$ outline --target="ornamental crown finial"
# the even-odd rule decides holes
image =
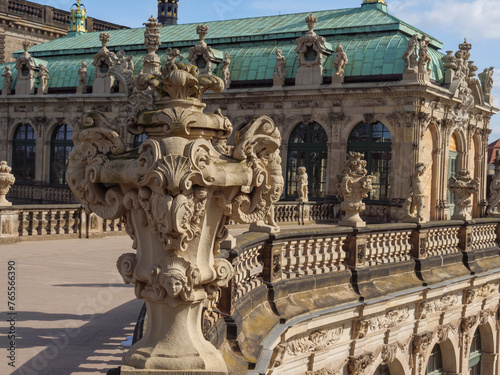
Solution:
[[[468,43],[466,38],[464,38],[464,43],[460,44],[459,45],[459,49],[462,50],[467,51],[467,52],[471,50],[472,46],[470,43]]]
[[[317,17],[314,16],[313,13],[310,13],[309,16],[306,17],[305,21],[308,25],[309,31],[309,33],[313,33],[315,25],[318,21]]]
[[[28,52],[31,45],[31,42],[26,39],[25,39],[22,44],[23,48],[26,54]]]
[[[203,42],[205,38],[208,33],[209,28],[207,25],[201,24],[197,26],[196,31],[199,36],[200,40],[200,42]]]

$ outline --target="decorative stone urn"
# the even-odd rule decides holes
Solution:
[[[455,212],[451,219],[464,220],[470,220],[472,217],[471,213],[472,209],[472,195],[478,192],[479,188],[479,180],[476,178],[472,179],[468,170],[464,169],[458,171],[457,177],[450,177],[448,184],[448,189],[455,194]]]
[[[346,212],[344,219],[338,223],[342,226],[363,227],[367,225],[361,218],[359,214],[366,209],[366,205],[361,200],[368,197],[368,193],[372,190],[372,181],[375,177],[367,174],[366,166],[367,162],[362,159],[363,153],[349,152],[345,168],[342,174],[337,175],[338,185],[338,189],[344,199],[341,205],[341,210]]]
[[[202,308],[207,299],[216,302],[220,287],[226,286],[234,273],[231,264],[223,259],[215,259],[220,244],[227,236],[226,224],[230,218],[239,223],[269,222],[273,205],[280,198],[283,188],[279,152],[281,141],[279,132],[270,118],[262,117],[250,123],[235,135],[235,146],[227,146],[226,141],[232,131],[231,122],[218,111],[214,114],[204,114],[201,98],[206,89],[222,92],[225,83],[214,75],[198,76],[198,67],[178,62],[174,58],[167,61],[159,73],[141,74],[136,78],[134,93],[129,99],[128,130],[135,134],[146,133],[148,137],[138,149],[127,151],[125,144],[103,115],[96,112],[85,113],[73,135],[74,148],[70,156],[68,182],[73,192],[88,212],[94,212],[106,220],[124,216],[127,230],[138,253],[123,254],[118,260],[117,267],[125,282],[134,284],[137,298],[145,300],[147,308],[147,328],[141,339],[124,356],[121,374],[227,374],[227,368],[220,352],[204,338],[201,330]]]
[[[12,168],[8,166],[6,161],[1,161],[0,164],[0,207],[12,206],[11,202],[7,201],[6,196],[9,192],[10,188],[15,182],[15,177],[10,173]]]

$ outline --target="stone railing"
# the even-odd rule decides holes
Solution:
[[[21,1],[9,0],[8,5],[8,11],[21,15],[29,17],[43,19],[44,17],[44,11],[45,7],[31,2]]]
[[[14,184],[11,188],[7,197],[14,200],[18,199],[35,202],[37,201],[41,204],[54,202],[63,203],[76,203],[76,199],[68,187],[42,187],[31,185],[24,185]]]
[[[478,271],[477,265],[468,264],[474,261],[474,251],[489,250],[489,256],[500,256],[497,233],[500,233],[500,219],[478,219],[474,221],[429,222],[421,225],[406,223],[368,225],[364,228],[356,229],[334,226],[313,226],[290,230],[284,229],[278,234],[246,233],[236,238],[237,244],[234,248],[223,250],[219,256],[230,260],[234,268],[234,275],[230,288],[223,290],[219,305],[222,312],[229,314],[237,309],[239,299],[247,295],[250,300],[252,292],[265,285],[272,292],[274,284],[305,280],[348,272],[356,277],[347,277],[355,290],[362,294],[367,290],[376,290],[381,285],[363,289],[361,284],[366,283],[367,274],[372,279],[387,277],[396,277],[398,283],[409,280],[407,287],[414,287],[419,283],[434,283],[438,280],[443,281],[461,274],[470,274],[471,267]],[[398,280],[399,274],[411,275]],[[307,282],[302,285],[316,285]],[[442,267],[446,272],[439,271]]]
[[[24,206],[20,205],[3,208],[0,209],[0,242],[5,241],[19,241],[44,238],[52,239],[72,237],[79,238],[99,237],[105,235],[117,233],[125,233],[125,226],[122,219],[112,220],[104,220],[93,214],[87,215],[79,204],[67,205],[28,205]]]

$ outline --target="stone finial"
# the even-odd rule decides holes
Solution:
[[[147,27],[144,34],[144,43],[148,52],[149,53],[156,52],[161,44],[160,37],[160,32],[159,28],[160,24],[158,23],[156,18],[153,15],[147,20],[150,21],[142,24]]]
[[[207,34],[208,34],[209,28],[207,25],[201,24],[197,26],[196,31],[199,36],[200,40],[200,43],[205,43],[204,41]]]
[[[1,161],[0,164],[0,207],[12,206],[11,202],[7,201],[6,196],[9,191],[11,187],[15,182],[15,177],[11,173],[11,167],[9,167],[6,161]]]
[[[22,44],[25,54],[28,54],[29,49],[31,46],[31,42],[26,39],[25,39]]]
[[[464,43],[459,44],[459,49],[463,51],[468,52],[472,49],[472,44],[468,43],[466,38],[464,38]]]
[[[443,67],[448,70],[448,69],[452,69],[452,70],[457,68],[457,60],[455,56],[453,55],[453,51],[449,50],[445,56],[444,55],[441,59],[443,63]]]
[[[296,178],[297,186],[298,197],[297,201],[302,202],[308,202],[308,175],[306,172],[306,168],[304,167],[299,167],[298,169]]]
[[[144,43],[148,53],[144,58],[143,63],[144,73],[148,74],[157,73],[160,65],[160,59],[156,52],[161,44],[160,36],[161,34],[159,29],[160,25],[157,20],[153,15],[149,18],[148,22],[143,24],[146,28],[144,35]]]
[[[341,209],[346,212],[346,217],[338,224],[343,226],[362,227],[367,225],[361,218],[359,214],[366,209],[366,205],[361,201],[365,198],[367,198],[372,189],[372,181],[375,177],[371,175],[367,175],[366,167],[367,163],[363,158],[363,153],[349,152],[345,168],[342,174],[337,175],[338,185],[337,187],[344,200],[341,204]]]
[[[306,17],[305,22],[307,23],[309,31],[309,34],[315,34],[314,31],[315,24],[318,22],[317,16],[316,18],[313,14],[314,13],[311,13]]]
[[[425,221],[423,214],[425,195],[425,191],[426,183],[425,178],[427,167],[424,163],[419,163],[415,166],[415,170],[411,178],[409,189],[411,193],[403,205],[403,222],[414,222],[421,223]]]
[[[478,192],[479,188],[479,180],[476,178],[472,179],[468,170],[464,169],[458,171],[457,177],[451,176],[448,182],[448,189],[455,194],[455,212],[451,219],[464,220],[470,220],[472,217],[471,210],[472,212],[472,195]]]
[[[222,79],[214,75],[199,76],[197,67],[189,63],[175,62],[178,51],[172,51],[160,73],[139,75],[135,80],[134,92],[129,98],[129,130],[135,134],[144,133],[149,136],[135,153],[128,152],[124,139],[116,132],[116,127],[100,112],[87,112],[73,130],[74,148],[70,155],[67,173],[69,186],[87,211],[93,211],[104,219],[127,218],[127,228],[136,241],[137,254],[124,254],[118,259],[117,267],[125,282],[136,284],[135,291],[137,297],[145,300],[148,313],[148,327],[143,338],[125,353],[121,373],[152,373],[227,374],[227,367],[221,352],[203,337],[202,314],[208,300],[217,299],[219,288],[227,286],[233,275],[233,266],[227,260],[215,258],[221,242],[227,234],[226,224],[228,219],[245,225],[261,221],[273,226],[272,205],[280,199],[284,186],[279,151],[282,140],[278,129],[269,117],[261,117],[243,127],[234,137],[234,146],[228,148],[214,147],[215,140],[226,143],[232,132],[232,123],[219,112],[205,114],[201,97],[208,88],[220,93],[224,86]],[[153,89],[158,95],[154,108],[150,108],[139,98],[148,98],[153,101]],[[241,187],[249,187],[248,193]]]
[[[107,48],[107,45],[110,40],[110,34],[105,32],[101,32],[99,36],[99,40],[101,41],[103,50],[104,49]]]

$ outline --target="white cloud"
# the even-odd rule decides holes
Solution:
[[[440,29],[442,32],[455,33],[459,30],[463,35],[473,39],[500,39],[500,8],[498,0],[475,0],[471,1],[443,0],[422,0],[417,2],[410,0],[399,0],[389,2],[389,8],[391,13],[409,23],[425,30],[428,28]]]

